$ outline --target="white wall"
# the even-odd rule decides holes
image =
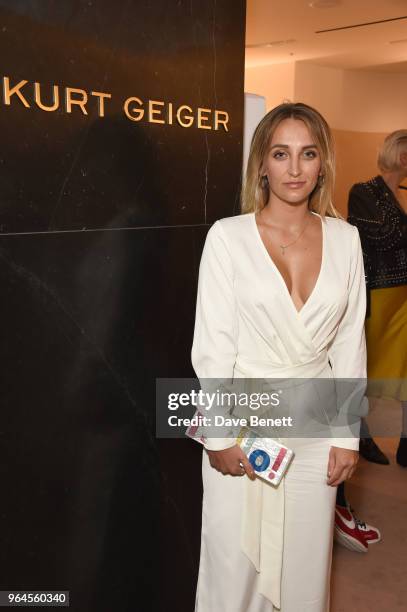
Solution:
[[[316,65],[308,62],[293,62],[289,63],[246,68],[245,74],[245,90],[266,97],[267,111],[285,100],[305,102],[317,108],[326,118],[332,129],[374,133],[388,133],[394,130],[407,127],[407,75],[403,74],[360,70],[347,70]]]
[[[266,113],[266,102],[265,97],[249,93],[245,93],[244,114],[244,124],[243,147],[243,173],[247,172],[246,171],[247,164],[252,137],[257,126],[260,121]]]
[[[298,101],[302,101],[316,107],[326,118],[332,128],[351,131],[370,132],[390,132],[394,130],[407,127],[407,79],[405,74],[390,73],[361,70],[346,70],[315,65],[304,62],[296,62],[295,74],[294,98]]]
[[[271,109],[286,100],[294,101],[294,90],[295,62],[278,64],[246,68],[245,73],[245,91],[258,94],[265,97],[267,110]]]
[[[295,66],[294,89],[294,96],[295,100],[308,104],[314,107],[324,116],[331,127],[338,128],[338,123],[342,121],[343,107],[343,90],[344,70],[318,66],[304,62],[297,62]]]

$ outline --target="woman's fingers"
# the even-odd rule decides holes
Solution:
[[[331,448],[329,456],[327,472],[328,482],[328,484],[330,484],[329,479],[333,476],[335,468],[336,461],[335,460],[335,454],[336,453],[332,452],[332,448]]]
[[[330,486],[337,486],[351,477],[355,470],[358,460],[358,453],[355,451],[335,447],[331,447],[329,455],[328,466],[328,477],[327,484]]]
[[[330,472],[330,475],[326,483],[330,486],[336,486],[342,481],[341,478],[344,474],[344,470],[340,465],[336,464],[334,469]]]
[[[328,475],[327,484],[330,486],[335,486],[342,472],[342,466],[338,459],[339,457],[337,456],[335,447],[331,447],[329,454],[328,467],[328,471],[327,469]]]
[[[336,472],[333,478],[328,481],[329,486],[337,486],[349,478],[348,469],[343,469]]]
[[[223,474],[242,475],[242,467],[239,465],[240,457],[237,451],[242,449],[236,445],[236,446],[227,449],[216,451],[208,451],[211,466],[219,471]]]
[[[356,469],[356,465],[343,465],[341,466],[337,464],[333,472],[328,480],[328,485],[333,486],[337,486],[346,480],[350,479]]]
[[[256,476],[255,472],[247,457],[243,451],[241,451],[241,457],[240,461],[243,466],[244,471],[251,480],[255,480]]]
[[[242,476],[246,474],[253,480],[255,477],[255,473],[245,454],[240,447],[237,445],[234,447],[218,451],[207,451],[209,456],[210,463],[213,468],[225,475]]]
[[[354,472],[348,473],[350,472],[343,472],[343,473],[334,486],[337,486],[343,482],[350,479],[353,473]]]

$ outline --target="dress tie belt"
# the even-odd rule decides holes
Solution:
[[[284,531],[285,477],[281,481],[277,488],[258,477],[253,481],[245,477],[243,512],[240,537],[242,550],[254,565],[259,574],[258,589],[261,594],[271,601],[275,608],[280,609],[281,603],[281,585]],[[313,378],[320,377],[329,367],[327,351],[309,357],[307,361],[291,365],[273,364],[269,362],[255,360],[239,355],[235,364],[235,377],[260,378],[275,378]],[[291,385],[295,385],[295,381],[290,381]]]
[[[292,364],[277,364],[267,360],[258,360],[242,355],[238,355],[234,367],[235,374],[250,378],[271,378],[275,379],[282,378],[314,378],[321,374],[328,364],[328,354],[326,350],[310,356],[306,361]]]

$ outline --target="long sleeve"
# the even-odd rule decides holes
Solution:
[[[335,433],[334,446],[358,450],[359,440],[355,435],[355,428],[359,432],[360,422],[360,417],[367,413],[368,403],[367,399],[364,395],[366,387],[366,344],[364,327],[366,306],[366,295],[363,258],[359,235],[357,228],[353,228],[353,233],[351,247],[351,265],[348,292],[348,302],[344,313],[340,321],[335,335],[328,349],[328,354],[335,379],[338,379],[337,385],[338,401],[338,420],[334,427]],[[354,384],[349,391],[351,381],[344,381],[340,379],[355,379]],[[354,424],[350,427],[349,422]]]
[[[390,209],[383,206],[379,208],[375,206],[374,193],[370,193],[363,184],[355,184],[351,189],[349,193],[348,206],[348,221],[359,229],[363,252],[368,256],[375,252],[379,253],[393,251],[407,246],[407,232],[401,228],[401,215],[395,207],[390,214]]]
[[[236,300],[234,290],[234,270],[225,234],[219,220],[208,231],[200,263],[194,334],[191,356],[194,369],[201,383],[201,388],[212,388],[214,382],[222,380],[231,381],[237,352],[238,321]],[[234,446],[235,439],[228,431],[217,428],[217,433],[226,437],[218,437],[206,438],[205,447],[211,450],[220,450]]]

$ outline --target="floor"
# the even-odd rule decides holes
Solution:
[[[379,528],[382,534],[382,541],[371,546],[366,554],[353,552],[335,543],[333,560],[331,612],[407,612],[407,468],[402,468],[396,463],[395,458],[399,437],[375,437],[376,441],[392,462],[387,467],[368,462],[361,458],[356,472],[347,487],[347,497],[354,509],[356,516]],[[394,434],[399,429],[400,411],[388,406],[386,422]],[[376,433],[380,433],[380,426],[372,422]]]

